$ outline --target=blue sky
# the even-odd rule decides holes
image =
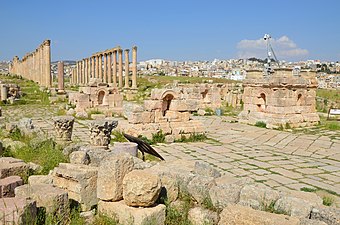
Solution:
[[[251,56],[264,57],[265,51],[261,39],[265,33],[271,33],[274,50],[280,60],[298,60],[315,59],[335,61],[340,61],[340,1],[336,0],[317,1],[313,0],[245,0],[241,1],[225,0],[170,0],[166,1],[158,0],[111,0],[93,1],[85,0],[60,0],[56,1],[40,0],[1,0],[0,5],[0,60],[11,60],[15,54],[21,58],[26,52],[32,51],[45,39],[52,39],[52,60],[75,60],[90,56],[93,53],[120,45],[124,48],[130,48],[134,45],[138,45],[138,56],[139,60],[158,58],[173,60],[199,60],[226,59]]]

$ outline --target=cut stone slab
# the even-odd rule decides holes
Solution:
[[[48,175],[31,175],[33,176],[29,176],[28,180],[28,184],[30,185],[39,184],[52,184],[53,180],[52,176]]]
[[[152,207],[143,208],[139,208],[127,206],[123,200],[118,202],[111,202],[99,201],[98,206],[98,212],[118,220],[120,224],[130,224],[137,225],[152,224],[163,225],[165,222],[165,209],[166,209],[165,205],[160,204],[156,206]]]
[[[231,203],[238,203],[240,199],[240,193],[242,188],[247,184],[249,184],[253,182],[249,179],[245,178],[237,178],[227,175],[226,175],[215,179],[216,185],[212,187],[209,191],[209,195],[213,204],[216,208],[222,209]]]
[[[205,200],[210,198],[209,195],[209,191],[212,187],[216,185],[215,181],[213,177],[209,177],[197,175],[197,176],[192,179],[189,184],[187,188],[188,192],[198,204],[202,204]]]
[[[82,164],[86,165],[90,164],[90,158],[88,154],[84,151],[76,151],[72,152],[69,156],[70,160],[70,163],[75,164]]]
[[[66,190],[68,192],[69,198],[78,202],[81,206],[83,211],[87,211],[91,209],[98,202],[97,195],[97,178],[98,168],[86,165],[65,163],[60,163],[58,167],[53,170],[53,184],[56,186]]]
[[[328,225],[328,224],[324,222],[319,220],[316,220],[304,218],[302,219],[300,219],[300,225]]]
[[[28,200],[25,198],[14,197],[12,198],[1,198],[0,201],[0,223],[3,224],[16,224],[20,225],[35,224],[36,217],[37,215],[37,211],[36,202],[32,200]]]
[[[213,225],[218,223],[219,219],[218,213],[207,209],[205,209],[200,207],[196,207],[191,209],[190,209],[188,213],[188,219],[192,224],[197,225],[204,225],[209,224]]]
[[[313,207],[311,203],[302,199],[288,196],[286,196],[279,199],[278,199],[274,206],[275,210],[291,216],[295,216],[301,218],[308,218],[310,214]]]
[[[160,178],[156,175],[148,173],[142,170],[134,170],[126,175],[123,180],[123,198],[125,202],[128,206],[137,206],[148,207],[154,205],[159,196],[161,189],[161,183]]]
[[[314,208],[311,213],[311,219],[318,220],[322,221],[329,225],[336,225],[340,224],[340,209],[336,208],[326,207],[317,207],[319,208]]]
[[[6,178],[0,179],[0,198],[9,197],[14,197],[14,189],[19,186],[22,185],[23,185],[23,180],[18,176],[11,176]]]
[[[22,176],[22,175],[27,173],[29,167],[28,166],[24,161],[20,159],[16,159],[11,157],[0,157],[0,179],[5,178],[11,176]]]
[[[272,204],[273,204],[283,195],[280,192],[262,184],[250,184],[252,185],[247,185],[242,188],[240,192],[240,200],[238,204],[251,207],[254,209],[259,210],[264,210]]]
[[[195,163],[195,168],[194,172],[195,172],[200,175],[209,177],[213,177],[216,178],[221,176],[221,173],[209,164],[205,162],[197,161]]]
[[[220,220],[218,224],[221,225],[265,225],[299,225],[301,221],[297,218],[288,216],[280,214],[275,214],[263,211],[255,210],[249,207],[237,205],[229,205],[224,209],[220,215]]]
[[[133,170],[134,165],[134,161],[132,156],[127,153],[123,153],[119,154],[110,156],[100,163],[98,170],[97,189],[97,197],[102,200],[117,201],[123,199],[123,180],[126,175]]]
[[[31,185],[25,185],[15,188],[15,194],[17,197],[21,197],[29,199],[33,199],[36,203],[37,207],[43,207],[46,209],[46,213],[55,213],[61,216],[66,216],[69,214],[68,201],[68,193],[64,190],[60,188],[53,186],[49,184],[35,184]]]

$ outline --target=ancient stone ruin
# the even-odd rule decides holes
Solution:
[[[77,66],[72,72],[71,83],[83,86],[91,85],[91,78],[95,78],[99,80],[100,83],[108,83],[111,87],[129,89],[137,89],[137,46],[132,47],[132,66],[130,69],[129,54],[129,49],[124,49],[125,55],[125,61],[123,64],[123,51],[120,46],[114,48],[106,50],[101,52],[95,53],[90,57],[77,62]],[[118,53],[118,64],[117,61],[117,51]],[[132,75],[130,77],[130,71],[132,71]],[[124,75],[124,81],[122,80]]]
[[[315,72],[309,71],[302,71],[298,74],[293,74],[291,69],[276,69],[274,74],[268,77],[263,77],[262,72],[257,70],[253,71],[248,71],[247,79],[243,82],[244,90],[243,98],[244,106],[243,110],[239,115],[240,119],[245,122],[252,124],[255,124],[259,121],[265,122],[268,128],[291,127],[300,127],[316,125],[320,120],[315,108],[315,102],[317,83],[315,77]]]
[[[22,95],[22,93],[19,85],[15,84],[4,84],[0,83],[0,97],[1,101],[13,103],[15,100],[19,99]]]
[[[32,80],[36,82],[41,86],[49,88],[52,86],[51,67],[51,59],[50,40],[45,40],[36,50],[32,52],[27,54],[20,60],[18,56],[14,56],[12,63],[9,68],[9,73],[19,75],[29,80]]]

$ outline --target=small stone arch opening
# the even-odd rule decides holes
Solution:
[[[206,89],[205,91],[200,94],[202,94],[202,98],[205,99],[207,96],[208,90]]]
[[[103,103],[103,102],[105,95],[105,91],[99,91],[98,94],[98,105],[102,105]]]
[[[174,98],[175,97],[171,94],[166,94],[164,98],[163,96],[162,109],[163,116],[165,116],[166,112],[166,111],[170,109],[171,102]]]
[[[302,105],[302,101],[303,99],[302,94],[298,94],[297,101],[297,106],[301,106]]]
[[[259,104],[257,104],[258,110],[260,112],[264,112],[266,108],[266,95],[263,93],[262,92],[258,98],[259,98]]]

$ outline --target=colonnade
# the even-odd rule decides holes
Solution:
[[[40,85],[49,88],[52,86],[51,67],[51,57],[50,40],[45,40],[36,50],[32,52],[27,54],[20,60],[18,56],[14,56],[12,63],[10,64],[9,71],[12,74],[20,75],[25,78],[36,82]]]
[[[88,85],[91,78],[96,78],[100,80],[104,83],[108,83],[114,87],[121,88],[128,88],[137,89],[137,47],[135,46],[132,47],[132,63],[130,67],[129,54],[130,50],[125,48],[124,53],[124,64],[123,61],[123,50],[118,45],[118,47],[106,50],[102,52],[95,53],[90,57],[77,62],[75,67],[72,72],[71,80],[72,84],[84,85]]]

